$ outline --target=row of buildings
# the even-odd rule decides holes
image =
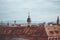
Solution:
[[[31,23],[31,19],[29,14],[27,20],[27,25],[23,25],[23,26],[20,24],[16,24],[16,21],[14,21],[13,27],[9,26],[9,22],[7,25],[7,26],[0,25],[0,40],[9,40],[15,38],[16,38],[16,40],[19,38],[22,38],[26,40],[60,40],[60,29],[59,16],[57,18],[57,22],[55,23],[48,23],[48,26],[45,26],[45,23],[37,25],[32,25]],[[15,26],[15,27],[14,28],[14,26]]]

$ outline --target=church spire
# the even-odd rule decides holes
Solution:
[[[30,18],[30,12],[28,12],[28,18]]]
[[[31,22],[30,13],[29,11],[28,14],[27,23],[29,27],[31,26]]]
[[[30,13],[29,11],[28,14],[27,22],[31,22]]]
[[[57,18],[57,24],[59,24],[59,15]]]

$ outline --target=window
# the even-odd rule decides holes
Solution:
[[[51,38],[48,39],[51,40]]]
[[[57,40],[60,40],[60,38],[57,38]]]
[[[60,32],[56,30],[55,33],[59,34],[58,33]]]
[[[54,34],[54,32],[52,31],[49,32],[52,34]]]
[[[54,40],[54,38],[49,38],[49,40]]]
[[[49,40],[60,40],[60,38],[56,39],[58,38],[49,38]]]
[[[57,40],[57,38],[54,38],[54,40]]]

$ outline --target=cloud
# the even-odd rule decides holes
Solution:
[[[28,14],[28,10],[30,10],[32,20],[41,20],[39,18],[45,19],[44,20],[48,18],[49,20],[48,16],[49,17],[52,19],[52,17],[55,18],[60,15],[60,0],[0,0],[0,21],[1,19],[4,20],[17,19],[17,20],[22,19],[22,20],[26,19]],[[36,18],[36,16],[37,16],[37,17]]]

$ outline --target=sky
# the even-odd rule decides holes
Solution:
[[[0,20],[26,20],[28,16],[28,12],[30,12],[30,16],[32,21],[41,21],[39,22],[43,21],[42,22],[46,21],[44,22],[51,21],[56,21],[57,16],[59,16],[60,14],[60,0],[0,0]]]

